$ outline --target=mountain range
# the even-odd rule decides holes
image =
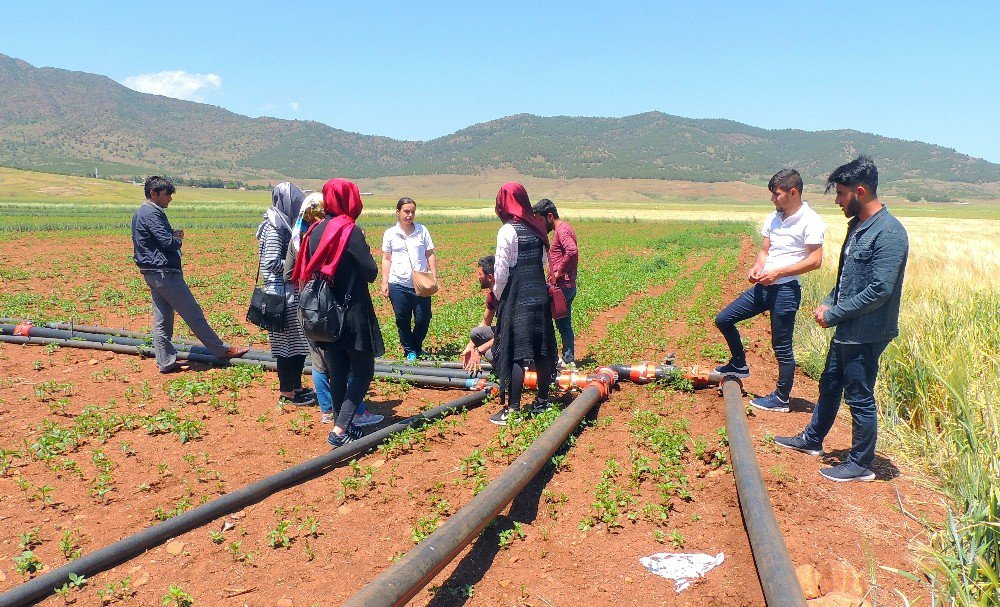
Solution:
[[[335,175],[355,178],[421,174],[476,174],[492,170],[515,170],[524,175],[561,178],[590,177],[760,182],[782,167],[796,167],[809,182],[821,181],[831,169],[862,153],[874,157],[884,181],[919,179],[974,183],[1000,181],[1000,164],[974,158],[940,146],[849,130],[817,131],[763,129],[724,119],[691,119],[655,112],[617,118],[516,115],[478,124],[424,143],[348,132],[314,121],[247,117],[212,105],[136,92],[105,76],[53,68],[39,68],[0,53],[0,165],[48,172],[130,178],[155,172],[175,176],[248,180],[320,179]]]

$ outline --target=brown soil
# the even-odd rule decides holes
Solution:
[[[206,424],[200,438],[182,444],[174,434],[149,435],[141,428],[120,431],[103,443],[92,437],[50,463],[20,458],[0,478],[0,592],[23,582],[11,559],[22,553],[18,536],[38,527],[42,543],[33,552],[50,569],[67,562],[58,544],[68,530],[88,553],[155,523],[154,510],[170,511],[186,498],[193,506],[327,451],[326,431],[314,409],[275,408],[276,379],[271,373],[238,393],[238,413],[218,411],[206,397],[175,401],[166,393],[169,381],[203,379],[225,372],[214,370],[162,377],[150,361],[98,352],[1,344],[0,351],[0,448],[23,450],[38,439],[44,418],[66,425],[87,406],[116,403],[119,412],[149,415],[169,406]],[[725,468],[685,455],[690,500],[674,499],[667,523],[658,526],[643,516],[610,530],[602,525],[581,532],[579,522],[591,514],[594,491],[609,458],[628,466],[631,411],[650,408],[668,419],[687,419],[689,434],[715,445],[724,422],[723,402],[714,389],[688,394],[626,384],[593,413],[594,424],[583,428],[559,471],[548,469],[522,491],[508,510],[410,603],[414,605],[764,605],[741,518],[732,474]],[[473,497],[471,481],[462,472],[462,459],[497,446],[498,429],[485,419],[495,406],[487,404],[409,450],[390,456],[377,452],[358,459],[360,468],[371,467],[371,482],[341,495],[343,479],[353,474],[347,466],[283,492],[89,579],[86,588],[69,596],[80,606],[102,605],[97,592],[130,577],[129,592],[107,604],[159,606],[172,584],[183,588],[200,605],[338,605],[414,545],[411,533],[421,517],[445,519]],[[926,591],[916,584],[879,566],[914,570],[912,542],[920,539],[921,527],[898,511],[897,490],[909,511],[933,516],[936,498],[880,452],[877,483],[831,485],[816,474],[822,460],[774,449],[765,436],[796,433],[807,421],[817,392],[815,381],[798,375],[792,414],[756,414],[748,419],[765,480],[795,566],[813,564],[829,583],[834,564],[847,563],[860,573],[865,590],[876,584],[878,604],[901,605],[896,588],[912,599]],[[650,574],[639,564],[638,557],[677,550],[725,554],[726,562],[684,593],[674,594],[672,583]],[[463,392],[405,388],[379,383],[369,397],[371,409],[397,420]],[[767,393],[776,379],[765,318],[748,324],[750,362],[755,374],[745,382],[748,392]],[[88,493],[98,475],[92,456],[99,448],[112,462],[113,489],[103,500]],[[52,412],[37,394],[46,381],[69,385],[65,414]],[[839,458],[850,443],[849,418],[840,418],[825,445]],[[726,285],[726,298],[737,295],[755,250],[748,239],[741,253],[741,267]],[[267,536],[283,519],[291,522],[288,547],[271,548]],[[521,522],[525,537],[502,547],[498,534]],[[486,476],[493,479],[505,468],[503,456],[486,456]],[[122,315],[119,322],[137,329],[149,321]],[[88,279],[66,275],[63,289]],[[311,516],[319,525],[314,537],[307,528]],[[50,597],[42,605],[63,605],[63,598]],[[44,486],[52,487],[47,505],[40,497]],[[647,488],[638,491],[640,500],[654,499]],[[213,543],[210,532],[222,532],[222,544]],[[669,538],[683,538],[676,549]],[[80,474],[67,468],[75,460]],[[676,327],[678,340],[687,327]]]

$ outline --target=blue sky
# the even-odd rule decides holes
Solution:
[[[317,120],[344,130],[415,140],[432,139],[476,123],[518,113],[585,116],[622,116],[654,110],[692,118],[726,118],[760,127],[817,130],[848,128],[937,144],[998,163],[1000,157],[1000,1],[910,2],[513,2],[175,2],[153,3],[155,14],[131,2],[43,2],[7,0],[0,11],[0,52],[37,65],[100,73],[136,88],[208,102],[245,115]]]

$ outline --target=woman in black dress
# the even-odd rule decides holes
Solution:
[[[547,232],[543,220],[533,214],[529,198],[523,186],[512,181],[501,187],[496,200],[496,214],[505,223],[498,232],[495,259],[495,294],[499,300],[495,338],[493,347],[494,369],[500,383],[502,410],[489,417],[492,423],[505,426],[511,412],[519,411],[526,369],[533,366],[538,378],[538,395],[529,412],[538,413],[548,408],[548,391],[556,369],[557,349],[549,297],[543,265],[548,245]]]
[[[374,376],[374,358],[384,354],[385,348],[367,284],[375,281],[378,269],[362,230],[355,223],[363,208],[357,185],[344,179],[332,179],[323,186],[324,207],[327,217],[309,228],[295,265],[292,278],[301,285],[315,278],[324,278],[330,281],[334,295],[341,303],[350,292],[351,300],[344,317],[344,325],[340,339],[335,342],[316,342],[323,352],[329,378],[331,394],[335,409],[341,402],[333,431],[329,433],[328,442],[336,448],[361,437],[363,430],[351,422]]]

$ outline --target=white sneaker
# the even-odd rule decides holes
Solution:
[[[335,423],[335,414],[331,412],[329,413],[323,412],[321,418],[321,423],[328,424]]]
[[[362,414],[355,414],[352,420],[353,424],[361,427],[379,424],[384,420],[384,416],[382,415],[371,413],[369,410]]]

